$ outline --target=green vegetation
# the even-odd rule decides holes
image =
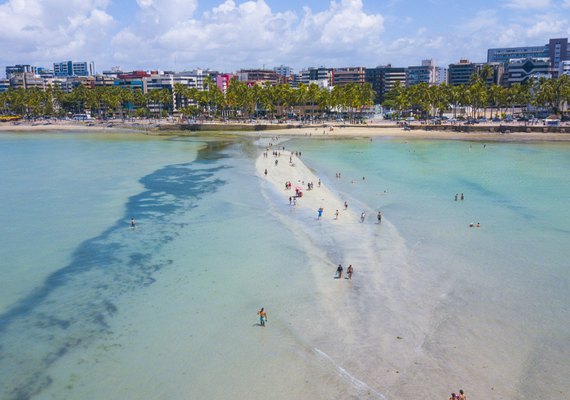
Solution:
[[[115,86],[104,86],[91,88],[81,85],[75,88],[69,93],[64,93],[58,88],[49,86],[45,91],[35,88],[26,90],[20,89],[12,89],[0,94],[0,114],[9,115],[17,114],[29,118],[52,116],[62,117],[72,114],[81,114],[89,112],[92,116],[101,118],[118,117],[164,117],[170,115],[176,110],[187,118],[208,119],[236,119],[275,118],[279,119],[292,118],[307,121],[340,116],[345,116],[354,121],[360,117],[365,109],[373,104],[375,94],[370,85],[349,84],[335,87],[330,91],[313,84],[308,85],[300,84],[298,88],[293,88],[287,84],[269,85],[248,85],[233,78],[225,95],[211,78],[207,78],[202,91],[175,83],[173,92],[167,89],[150,90],[147,94],[138,89],[122,88]]]
[[[457,109],[463,107],[471,110],[466,116],[470,118],[485,117],[498,117],[510,111],[512,115],[515,107],[526,108],[533,106],[540,110],[563,115],[564,104],[570,104],[570,76],[564,75],[557,79],[549,79],[541,78],[537,80],[532,79],[523,84],[514,84],[509,89],[495,84],[490,85],[486,84],[489,71],[484,68],[481,73],[473,75],[468,85],[452,86],[445,84],[434,86],[422,83],[405,88],[398,82],[386,96],[383,106],[394,111],[397,116],[412,114],[422,119],[426,119],[442,115],[444,111],[452,109],[455,117]],[[492,108],[492,112],[488,116],[488,108]]]

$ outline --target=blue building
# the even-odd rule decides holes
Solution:
[[[542,46],[530,46],[503,48],[488,49],[487,62],[498,62],[505,65],[509,64],[510,60],[533,59],[541,59],[548,58],[551,71],[554,77],[557,77],[561,62],[565,61],[570,59],[570,49],[567,37],[550,39],[548,43]]]
[[[94,63],[92,62],[88,64],[87,62],[83,62],[63,61],[65,62],[53,63],[53,72],[55,77],[87,76],[91,76],[94,75]]]

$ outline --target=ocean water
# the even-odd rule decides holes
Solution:
[[[0,252],[0,399],[188,399],[268,398],[281,399],[404,399],[421,394],[426,398],[441,398],[462,387],[471,397],[512,399],[557,398],[568,391],[570,340],[569,252],[570,146],[566,144],[483,143],[387,139],[319,140],[295,139],[282,143],[289,149],[302,150],[304,162],[352,208],[370,215],[364,225],[354,220],[343,229],[314,220],[315,211],[289,207],[284,194],[257,176],[253,165],[262,148],[254,139],[220,137],[152,138],[131,134],[8,134],[0,136],[0,236],[4,242]],[[337,263],[355,265],[353,281],[332,279]],[[270,317],[267,328],[257,326],[256,310],[265,306]],[[380,226],[372,220],[380,208],[385,218]],[[454,193],[464,193],[465,201],[453,201]],[[138,222],[134,230],[128,226],[131,216]],[[481,222],[481,228],[469,228],[469,222]]]

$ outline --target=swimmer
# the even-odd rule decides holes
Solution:
[[[476,226],[478,228],[482,227],[481,226],[479,222],[478,222]]]
[[[470,223],[469,226],[470,228],[474,227],[474,223]]]

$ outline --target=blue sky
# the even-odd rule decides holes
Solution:
[[[570,0],[505,0],[501,1],[419,0],[337,0],[331,1],[261,0],[4,0],[0,2],[0,67],[20,63],[51,67],[53,62],[68,60],[94,61],[98,71],[120,65],[124,70],[137,69],[184,70],[199,67],[230,72],[242,67],[270,67],[285,64],[297,70],[309,66],[374,66],[390,63],[396,66],[418,65],[423,58],[433,58],[440,66],[465,58],[475,61],[485,61],[487,48],[546,44],[549,38],[570,36]]]

